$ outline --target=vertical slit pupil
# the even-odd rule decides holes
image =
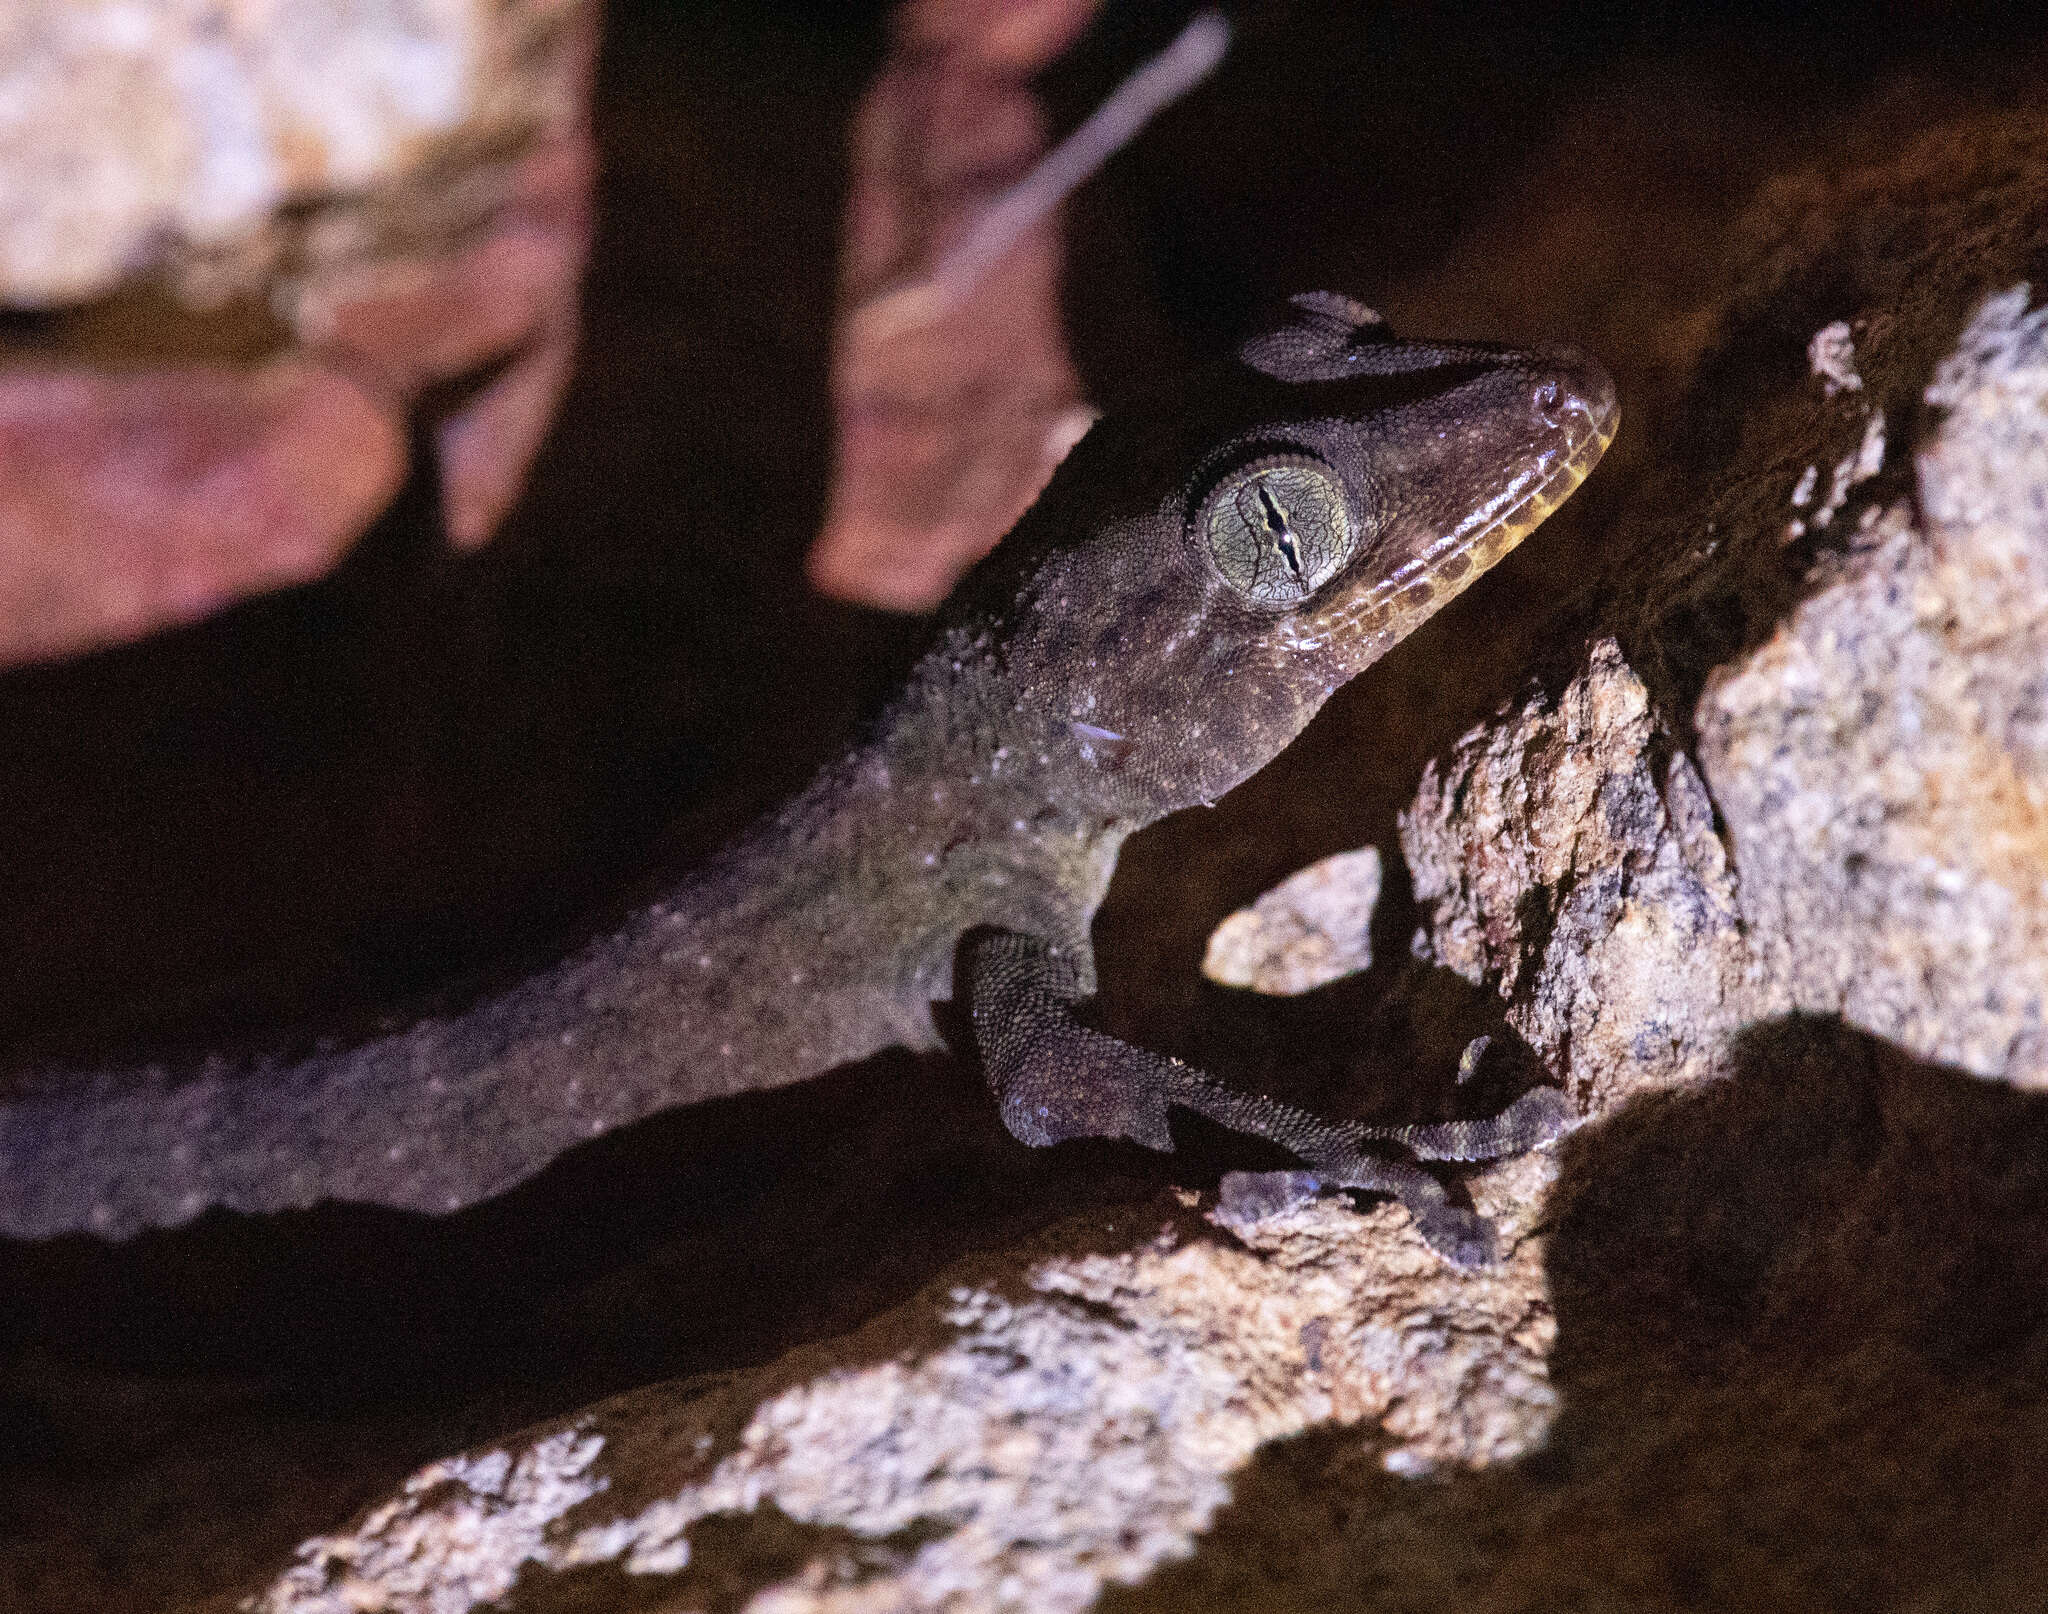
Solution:
[[[1257,488],[1267,527],[1291,571],[1299,578],[1301,570],[1296,543],[1285,511],[1277,502],[1266,484],[1262,481]]]

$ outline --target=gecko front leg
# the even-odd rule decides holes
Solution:
[[[1083,997],[1073,959],[1038,938],[998,930],[971,938],[962,956],[975,1040],[1006,1127],[1020,1140],[1035,1147],[1080,1137],[1123,1137],[1163,1152],[1173,1148],[1167,1111],[1179,1105],[1236,1132],[1269,1140],[1297,1156],[1319,1184],[1392,1195],[1408,1210],[1422,1236],[1444,1257],[1460,1267],[1487,1264],[1493,1257],[1492,1225],[1474,1211],[1450,1203],[1443,1185],[1418,1165],[1374,1154],[1371,1144],[1392,1144],[1423,1160],[1483,1161],[1531,1149],[1563,1133],[1574,1120],[1567,1102],[1555,1089],[1535,1088],[1500,1113],[1484,1120],[1388,1127],[1328,1120],[1278,1101],[1234,1089],[1181,1061],[1129,1044],[1081,1025],[1075,1012]]]

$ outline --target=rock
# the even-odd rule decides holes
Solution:
[[[1043,112],[1027,82],[1086,27],[1100,0],[931,0],[901,9],[895,53],[866,93],[855,121],[831,386],[836,430],[835,471],[824,524],[805,565],[810,581],[825,594],[886,609],[929,612],[1018,519],[1096,418],[1066,345],[1060,283],[1065,269],[1061,200],[1138,133],[1152,116],[1207,77],[1229,45],[1230,27],[1213,10],[1190,21],[1175,43],[1137,69],[1060,144],[1048,147]]]
[[[841,294],[831,379],[836,438],[834,475],[825,518],[806,565],[812,584],[828,595],[897,611],[930,611],[1026,509],[1094,418],[1066,347],[1059,306],[1065,247],[1057,214],[1036,223],[960,295],[903,320],[891,316],[891,291],[931,268],[1046,151],[1045,117],[1026,80],[1084,24],[1092,7],[1054,0],[995,14],[952,5],[913,8],[901,44],[863,99],[852,133]],[[1045,56],[1015,63],[1012,50],[1026,44]]]
[[[1402,817],[1402,843],[1418,900],[1429,916],[1416,952],[1507,998],[1509,1022],[1570,1086],[1585,1113],[1598,1113],[1649,1082],[1683,1081],[1711,1075],[1722,1041],[1765,1010],[1749,981],[1730,869],[1701,777],[1682,751],[1658,757],[1658,728],[1647,692],[1610,638],[1593,645],[1585,671],[1557,698],[1534,695],[1515,712],[1462,739],[1449,761],[1428,768],[1416,800]]]
[[[901,42],[915,52],[964,54],[981,72],[1025,77],[1040,70],[1089,26],[1101,0],[975,0],[909,0],[897,10],[894,26]]]
[[[0,665],[78,652],[181,622],[252,592],[315,576],[333,564],[397,489],[409,414],[429,387],[481,381],[434,418],[449,536],[466,548],[483,542],[510,507],[555,410],[574,350],[577,288],[587,247],[593,162],[586,107],[596,10],[582,0],[525,0],[508,7],[453,0],[403,8],[306,3],[256,9],[36,1],[0,22],[0,304],[19,311],[0,335],[11,419],[40,422],[0,462]],[[318,368],[329,383],[296,393],[288,453],[266,434],[281,388]],[[257,491],[265,521],[223,515],[208,503],[230,481]],[[179,448],[207,432],[199,461]],[[196,400],[183,382],[203,366]]]
[[[1925,1058],[2029,1086],[2042,1083],[2048,991],[2048,760],[2042,631],[2048,604],[2048,320],[2013,274],[2040,263],[2048,210],[2048,151],[2009,127],[1986,144],[2008,158],[1996,187],[1969,205],[1987,161],[1953,134],[1927,141],[1899,165],[1926,212],[1880,201],[1890,259],[1872,269],[1885,288],[1811,335],[1809,381],[1749,399],[1723,375],[1706,405],[1749,423],[1736,459],[1696,490],[1684,527],[1715,536],[1619,592],[1607,619],[1643,646],[1643,662],[1664,668],[1694,655],[1698,599],[1772,601],[1792,566],[1806,572],[1788,615],[1708,672],[1691,710],[1658,710],[1615,637],[1596,637],[1582,669],[1555,698],[1541,694],[1463,739],[1403,818],[1403,845],[1426,916],[1419,950],[1507,1000],[1509,1020],[1597,1114],[1648,1080],[1695,1080],[1725,1070],[1732,1038],[1792,1010],[1835,1015]],[[1832,221],[1886,193],[1886,176],[1865,172],[1818,196],[1736,294],[1805,305],[1803,280],[1842,276]],[[1885,402],[1904,394],[1925,424],[1915,445],[1885,447]],[[1939,221],[1966,208],[2001,222],[1958,258]],[[1734,351],[1783,325],[1767,299],[1723,341]],[[1856,331],[1871,336],[1860,377],[1852,366]],[[1827,496],[1811,509],[1821,464],[1833,463]],[[1910,451],[1918,499],[1899,497]],[[1934,350],[1934,330],[1959,332],[1945,357]],[[1800,554],[1809,526],[1833,545]]]
[[[579,126],[533,150],[494,179],[494,210],[476,231],[441,248],[340,262],[298,286],[293,304],[298,334],[307,346],[374,377],[395,397],[410,400],[434,385],[481,377],[484,384],[434,421],[443,517],[449,538],[460,548],[479,548],[511,509],[566,387],[578,337],[578,286],[588,248],[594,160],[586,132]]]
[[[1203,974],[1219,983],[1276,995],[1297,995],[1371,967],[1370,925],[1382,882],[1378,849],[1369,847],[1324,858],[1286,879],[1251,905],[1228,916],[1212,933],[1204,953]]]
[[[1873,506],[1850,548],[1827,568],[1825,581],[1755,653],[1715,672],[1696,714],[1702,763],[1736,851],[1742,912],[1762,972],[1802,1010],[1837,1015],[1922,1057],[2029,1086],[2048,1085],[2048,310],[2031,312],[2024,283],[1987,298],[1924,392],[1938,422],[1916,455],[1917,502]]]
[[[575,8],[574,0],[528,0],[509,8],[462,0],[393,7],[308,0],[262,8],[33,0],[11,9],[0,43],[0,303],[43,308],[101,297],[146,268],[274,255],[281,243],[262,242],[288,204],[332,194],[359,198],[415,177],[427,156],[459,135],[502,136],[533,120],[519,52]]]
[[[1540,1153],[1498,1168],[1473,1185],[1478,1203],[1505,1216],[1503,1263],[1476,1275],[1441,1263],[1391,1206],[1360,1216],[1340,1201],[1312,1201],[1225,1236],[1192,1211],[1193,1195],[1165,1195],[1120,1227],[1072,1221],[1034,1247],[967,1264],[853,1335],[751,1373],[629,1392],[564,1422],[419,1471],[348,1530],[304,1542],[294,1563],[247,1605],[256,1614],[334,1614],[366,1608],[454,1614],[602,1568],[678,1607],[700,1606],[712,1585],[776,1610],[1088,1609],[1108,1582],[1130,1582],[1189,1549],[1230,1494],[1230,1474],[1263,1443],[1320,1424],[1381,1420],[1401,1441],[1387,1461],[1399,1471],[1495,1463],[1527,1451],[1547,1427],[1553,1400],[1542,1365],[1554,1328],[1527,1214],[1553,1167]],[[721,1560],[714,1547],[737,1532],[754,1556]]]
[[[216,367],[167,368],[138,375],[0,374],[0,571],[0,621],[12,659],[57,655],[89,643],[197,618],[237,596],[306,580],[325,571],[396,491],[403,478],[406,452],[398,424],[359,384],[333,369],[288,357],[241,374]]]

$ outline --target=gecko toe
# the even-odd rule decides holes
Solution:
[[[1219,1182],[1216,1220],[1233,1229],[1250,1227],[1292,1209],[1316,1195],[1323,1183],[1313,1172],[1280,1170],[1276,1171],[1233,1171],[1225,1173]]]
[[[1414,1217],[1416,1228],[1431,1248],[1451,1264],[1463,1269],[1492,1266],[1499,1259],[1494,1225],[1478,1213],[1453,1205],[1431,1206]]]

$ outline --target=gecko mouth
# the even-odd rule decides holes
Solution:
[[[1618,426],[1619,407],[1610,403],[1604,413],[1596,417],[1588,412],[1588,433],[1567,453],[1566,458],[1517,501],[1471,533],[1459,535],[1451,545],[1418,561],[1423,583],[1441,588],[1449,582],[1452,593],[1499,561],[1548,518],[1584,481],[1612,442]],[[1403,594],[1414,587],[1416,579],[1396,576],[1385,585]]]
[[[1520,544],[1581,485],[1612,442],[1619,425],[1619,408],[1610,391],[1596,404],[1580,405],[1586,422],[1585,432],[1534,485],[1510,490],[1500,503],[1465,530],[1453,532],[1342,606],[1296,642],[1296,648],[1310,649],[1341,636],[1391,643],[1441,607]]]

